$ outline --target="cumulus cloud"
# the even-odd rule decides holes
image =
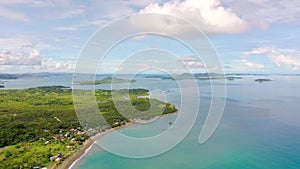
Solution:
[[[295,57],[289,56],[285,56],[281,54],[282,55],[275,55],[270,57],[274,62],[277,66],[278,67],[282,67],[280,66],[286,65],[291,66],[294,70],[298,70],[300,67],[300,59]]]
[[[15,71],[24,71],[47,72],[72,72],[74,67],[74,65],[73,61],[58,61],[51,58],[44,58],[41,62],[41,64],[39,65],[26,66],[22,65],[14,68]],[[1,68],[1,67],[5,68],[6,67],[7,69],[10,68],[10,69],[14,66],[7,67],[9,66],[2,66],[0,64],[0,70]]]
[[[194,56],[188,55],[186,55],[182,57],[181,56],[180,60],[183,64],[191,68],[196,68],[200,69],[201,68],[205,68],[206,65],[201,62],[200,59]]]
[[[55,69],[58,70],[72,70],[73,69],[73,65],[70,63],[56,63],[55,65]]]
[[[44,55],[42,51],[44,48],[39,47],[42,46],[37,44],[25,38],[0,38],[0,71],[8,71],[12,70],[17,71],[55,71],[72,71],[75,64],[71,61],[60,61],[48,57]]]
[[[221,4],[220,0],[187,0],[181,1],[177,0],[173,0],[165,3],[161,5],[157,3],[153,3],[149,5],[140,11],[140,13],[153,13],[166,14],[176,16],[185,19],[193,24],[206,33],[213,34],[229,34],[240,33],[248,31],[249,27],[248,23],[241,18],[233,12],[230,8],[226,8]],[[184,31],[184,25],[177,25],[180,30]],[[155,23],[150,26],[154,27],[160,24]]]
[[[40,65],[41,63],[42,58],[40,50],[34,49],[33,50],[28,52],[24,51],[16,51],[18,52],[10,51],[0,51],[0,65],[3,65],[26,66]]]
[[[10,66],[8,65],[15,66],[27,66],[40,65],[42,60],[42,54],[40,50],[36,48],[34,44],[27,40],[20,38],[9,38],[7,39],[3,38],[5,39],[0,39],[0,65],[5,65]]]
[[[289,49],[277,49],[273,47],[263,47],[261,48],[255,48],[248,52],[244,52],[244,58],[248,58],[254,55],[260,55],[268,57],[277,67],[286,68],[291,68],[294,70],[298,70],[300,67],[300,51]]]

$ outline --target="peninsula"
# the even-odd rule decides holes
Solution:
[[[57,168],[66,160],[71,164],[70,157],[84,151],[91,143],[90,138],[100,133],[100,135],[115,128],[121,127],[132,122],[135,119],[147,120],[159,116],[176,112],[177,110],[173,104],[167,103],[154,99],[148,97],[148,90],[144,89],[99,90],[95,90],[95,95],[98,105],[100,114],[95,114],[87,117],[85,122],[92,122],[100,115],[106,120],[92,124],[94,126],[85,125],[85,123],[79,123],[74,107],[72,97],[72,90],[67,87],[61,86],[50,86],[48,87],[42,87],[19,90],[0,90],[0,123],[2,127],[0,129],[0,168],[33,168],[34,166],[52,168]],[[122,106],[122,115],[114,105]],[[135,112],[128,108],[128,102],[135,108]],[[111,99],[113,94],[116,94],[115,100]],[[123,96],[124,93],[129,93],[128,97]],[[93,92],[84,90],[84,92]]]

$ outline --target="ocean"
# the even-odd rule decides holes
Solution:
[[[136,159],[119,156],[111,153],[94,144],[85,155],[80,158],[72,167],[72,169],[115,169],[119,168],[126,169],[238,169],[299,169],[300,167],[300,99],[300,76],[294,76],[272,75],[263,77],[259,76],[248,75],[233,81],[227,81],[227,94],[225,99],[226,103],[222,119],[216,131],[208,141],[202,144],[197,141],[210,104],[210,98],[211,94],[209,81],[198,81],[201,102],[198,116],[195,124],[192,129],[184,140],[170,150],[160,155],[148,158]],[[146,78],[141,76],[137,78],[137,82],[132,84],[130,88],[146,88],[152,90],[158,90],[165,93],[168,102],[175,103],[180,109],[180,91],[175,81],[171,80],[162,80],[158,78]],[[148,124],[138,124],[117,130],[121,133],[128,136],[140,138],[154,136],[164,131],[170,127],[169,122],[174,122],[179,114],[175,114],[157,120]],[[62,77],[56,76],[36,79],[25,79],[9,80],[6,84],[6,88],[23,88],[34,87],[44,85],[60,85],[71,86],[71,81],[72,77]],[[115,139],[113,134],[107,134],[96,142],[108,141],[119,146],[127,146]],[[260,83],[253,81],[258,78],[268,78],[273,81]],[[110,85],[105,84],[96,86],[97,89],[109,89]],[[138,151],[133,148],[132,151]]]

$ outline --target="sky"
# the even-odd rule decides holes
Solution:
[[[135,14],[152,13],[164,14],[182,18],[201,30],[206,35],[218,54],[224,71],[229,73],[233,72],[250,73],[300,73],[300,0],[294,0],[213,0],[113,0],[109,1],[87,0],[83,1],[75,0],[12,0],[6,1],[0,0],[0,73],[27,72],[70,72],[74,71],[78,59],[84,46],[94,34],[117,19]],[[116,45],[107,55],[99,69],[100,73],[112,73],[116,71],[121,71],[119,64],[127,57],[138,51],[150,48],[162,49],[168,51],[177,57],[183,64],[192,68],[195,73],[204,69],[207,65],[197,57],[194,53],[179,42],[171,38],[154,35],[140,35],[128,39]],[[145,67],[152,61],[152,65],[164,63],[168,64],[162,55],[153,59],[145,59],[135,63]],[[180,34],[189,35],[194,41],[202,37],[196,37],[186,29],[186,25],[179,25],[173,30]],[[168,22],[164,23],[157,22],[149,25],[155,29]],[[134,25],[142,24],[148,20],[137,20]]]

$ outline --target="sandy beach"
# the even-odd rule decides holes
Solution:
[[[95,141],[99,139],[107,134],[111,133],[112,131],[121,129],[135,124],[148,123],[152,122],[161,118],[162,118],[177,114],[180,111],[176,111],[176,112],[170,114],[166,114],[161,116],[158,116],[148,120],[143,120],[133,121],[129,122],[122,126],[114,128],[109,129],[104,132],[101,132],[91,137],[83,143],[82,147],[78,150],[70,157],[63,161],[62,164],[56,167],[58,169],[66,169],[70,168],[73,164],[74,163],[84,155],[91,147],[95,142]]]
[[[124,125],[119,127],[109,129],[103,132],[101,132],[91,137],[85,141],[80,149],[78,150],[70,157],[63,161],[63,163],[56,168],[59,169],[66,169],[72,166],[72,164],[78,160],[81,156],[85,154],[85,153],[95,142],[95,141],[99,139],[105,135],[115,130],[117,130],[128,126],[131,125],[136,124],[133,122],[129,122]]]

